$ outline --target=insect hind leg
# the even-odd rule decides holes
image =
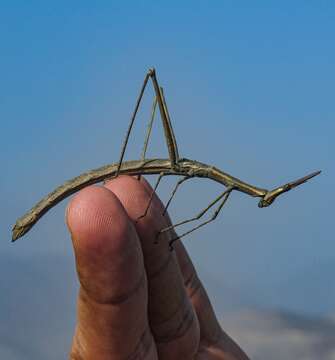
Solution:
[[[181,235],[176,237],[169,241],[169,245],[171,250],[174,242],[183,237],[187,235],[209,223],[215,220],[221,210],[225,204],[229,197],[233,189],[234,188],[230,187],[221,194],[214,200],[204,209],[200,213],[195,216],[191,218],[172,225],[161,230],[157,233],[156,238],[156,243],[158,238],[161,234],[176,228],[181,225],[198,220],[204,216],[207,212],[210,209],[221,200],[222,200],[220,204],[210,219],[207,220],[187,231]]]
[[[191,229],[185,232],[181,235],[176,237],[169,241],[169,246],[171,252],[173,249],[173,243],[185,236],[206,225],[214,221],[217,217],[228,199],[230,194],[231,194],[232,189],[228,189],[224,194],[225,194],[222,201],[213,214],[211,218],[205,221]]]

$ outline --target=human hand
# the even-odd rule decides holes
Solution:
[[[155,194],[147,215],[137,222],[136,220],[144,211],[152,190],[149,184],[143,179],[127,176],[120,176],[101,187],[91,186],[80,191],[71,201],[67,210],[67,222],[72,237],[80,286],[77,313],[77,323],[69,359],[78,360],[143,360],[186,360],[190,359],[203,360],[219,359],[228,360],[249,360],[245,354],[221,328],[216,318],[206,292],[198,278],[192,263],[180,240],[174,244],[174,252],[169,250],[168,241],[176,236],[174,232],[164,233],[159,237],[159,244],[154,244],[156,235],[159,230],[171,224],[168,215],[162,216],[164,206]]]

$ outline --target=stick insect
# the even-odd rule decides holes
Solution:
[[[271,205],[278,196],[304,183],[322,172],[316,171],[296,180],[270,190],[263,189],[249,184],[213,166],[193,160],[179,157],[178,149],[162,87],[158,85],[155,69],[149,69],[144,79],[130,122],[122,148],[120,157],[118,162],[89,171],[67,181],[43,198],[25,214],[17,220],[12,231],[12,242],[26,234],[41,217],[58,203],[72,194],[89,185],[114,178],[121,174],[135,175],[139,178],[143,175],[155,174],[159,175],[143,215],[138,218],[138,221],[147,214],[154,194],[162,178],[168,175],[175,175],[181,177],[175,186],[162,214],[165,214],[179,187],[186,181],[195,177],[210,179],[225,186],[225,190],[204,209],[195,216],[162,229],[157,233],[156,241],[161,234],[181,225],[199,220],[212,208],[216,206],[215,210],[210,218],[173,239],[169,243],[171,250],[174,242],[216,219],[233,191],[238,191],[259,199],[258,207],[262,208]],[[150,79],[152,82],[155,94],[151,115],[145,138],[141,160],[123,161],[130,134],[144,93]],[[159,110],[164,130],[169,159],[146,159],[146,153],[157,106]]]

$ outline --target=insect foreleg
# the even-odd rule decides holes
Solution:
[[[120,169],[122,164],[125,152],[128,142],[131,131],[141,102],[144,92],[150,76],[151,76],[151,70],[149,70],[146,75],[141,88],[135,107],[134,111],[131,118],[127,131],[125,139],[123,143],[120,158],[118,164],[117,170],[114,176],[116,178],[119,174]]]
[[[161,172],[159,175],[159,176],[154,187],[151,192],[149,200],[144,213],[140,216],[138,217],[136,221],[138,221],[147,215],[147,213],[149,209],[155,193],[161,180],[165,174],[166,173]]]
[[[150,136],[152,131],[153,123],[154,122],[157,105],[157,97],[155,97],[153,101],[151,113],[151,116],[148,124],[145,138],[141,156],[141,160],[144,162],[149,141]],[[141,176],[141,174],[138,175],[138,180],[140,180]]]
[[[178,166],[177,164],[179,159],[178,149],[177,144],[173,130],[168,110],[164,96],[163,90],[159,85],[156,76],[155,70],[152,68],[150,76],[153,83],[154,88],[158,103],[164,130],[166,142],[168,147],[169,157],[171,161],[171,167],[174,168]]]

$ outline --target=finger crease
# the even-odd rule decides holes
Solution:
[[[191,282],[193,282],[193,280],[196,275],[194,271],[192,271],[190,276],[184,281],[184,286],[187,287],[188,287]]]
[[[148,273],[148,278],[151,280],[156,277],[162,272],[167,268],[172,259],[172,255],[170,251],[169,254],[165,260],[164,261],[162,265],[155,271],[149,274]]]
[[[190,290],[189,297],[192,298],[195,294],[202,286],[200,280],[195,272],[192,272],[191,274],[184,283],[185,287]]]
[[[191,288],[191,290],[189,294],[189,298],[192,299],[195,294],[202,288],[202,285],[199,280],[195,285],[195,286]]]
[[[216,328],[214,335],[211,336],[211,338],[202,338],[201,340],[200,347],[204,349],[207,349],[211,347],[215,347],[219,342],[225,338],[225,335],[222,330],[220,326],[218,325]]]
[[[166,343],[174,340],[183,336],[189,329],[191,327],[194,320],[194,315],[193,308],[187,305],[186,310],[182,318],[177,325],[172,329],[163,335],[155,335],[155,340],[160,343]],[[170,321],[176,313],[175,313],[167,320],[163,322],[165,322]]]
[[[95,302],[96,303],[104,305],[119,305],[124,302],[130,299],[139,289],[142,286],[145,279],[145,271],[143,271],[141,276],[139,280],[132,289],[130,289],[127,293],[116,295],[118,296],[110,296],[102,297],[101,299],[97,299],[96,296],[91,295],[92,291],[89,291],[82,283],[81,286],[89,298]]]
[[[152,335],[148,327],[146,327],[134,351],[127,359],[128,360],[143,360],[147,358],[147,355],[154,344]]]

